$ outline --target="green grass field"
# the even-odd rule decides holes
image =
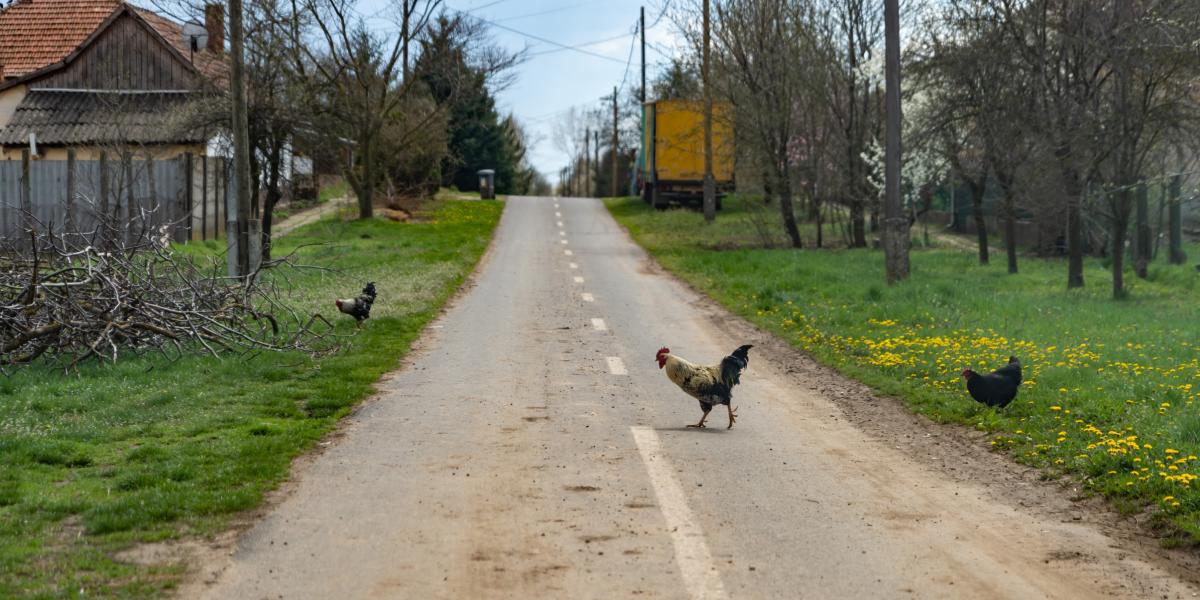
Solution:
[[[756,212],[732,198],[714,225],[706,226],[700,214],[679,210],[656,212],[636,199],[608,200],[609,210],[661,264],[736,313],[773,332],[849,376],[903,399],[911,408],[938,421],[960,423],[993,433],[993,446],[1054,476],[1071,475],[1088,490],[1108,497],[1122,512],[1151,511],[1170,534],[1166,543],[1195,543],[1200,533],[1200,337],[1200,275],[1194,267],[1154,263],[1147,281],[1128,276],[1130,300],[1111,301],[1110,274],[1098,260],[1087,261],[1085,289],[1067,291],[1065,261],[1022,258],[1020,275],[1008,276],[1002,254],[989,266],[981,266],[973,253],[949,249],[914,250],[911,279],[894,287],[885,286],[881,251],[754,249]],[[989,371],[1004,364],[1011,353],[1023,359],[1026,380],[1015,403],[997,412],[977,404],[968,395],[959,373],[965,367]],[[1187,248],[1194,264],[1200,248]]]
[[[319,221],[286,237],[275,248],[276,257],[310,243],[298,253],[301,263],[333,269],[292,271],[292,301],[306,312],[323,312],[347,338],[340,352],[316,359],[303,354],[263,354],[222,359],[194,357],[171,362],[155,357],[124,360],[114,366],[85,366],[77,374],[35,365],[0,379],[0,598],[154,597],[171,588],[181,575],[181,568],[151,568],[120,562],[114,554],[137,543],[208,534],[224,529],[238,512],[254,507],[286,476],[292,459],[312,446],[370,391],[380,375],[396,366],[419,333],[471,271],[485,249],[502,209],[497,202],[438,202],[417,223]],[[333,299],[355,295],[366,281],[376,280],[380,295],[362,332],[354,337],[354,320],[337,313]],[[212,252],[214,244],[188,247],[188,253]]]

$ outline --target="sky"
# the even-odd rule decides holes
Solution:
[[[515,68],[512,84],[496,93],[497,107],[502,114],[514,113],[531,138],[530,160],[534,167],[554,183],[569,160],[552,142],[553,125],[572,107],[582,110],[603,106],[602,97],[611,96],[613,86],[624,84],[622,95],[640,84],[640,49],[636,44],[636,29],[640,7],[645,5],[647,28],[647,80],[653,81],[654,74],[664,66],[677,45],[673,24],[666,18],[659,19],[665,0],[461,0],[444,0],[448,9],[462,11],[490,22],[493,42],[512,51],[525,50],[527,59]],[[361,0],[359,10],[368,15],[387,6],[386,0]],[[585,52],[568,50],[554,44],[577,47]]]

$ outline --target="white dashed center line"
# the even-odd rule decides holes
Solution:
[[[610,373],[613,375],[629,375],[622,360],[620,357],[607,357],[606,359]]]
[[[561,212],[555,212],[555,216],[561,218]]]
[[[557,225],[558,227],[562,227],[564,226],[562,221],[557,221]]]
[[[578,264],[573,262],[571,262],[570,264],[569,262],[569,267],[572,269],[578,269]]]
[[[589,302],[594,302],[594,298],[593,294],[589,293],[582,293],[581,296],[584,301]]]
[[[584,283],[584,279],[585,278],[576,276],[575,278],[574,276],[574,282],[577,283]]]
[[[564,239],[560,240],[560,243],[565,245],[569,243],[568,240]]]
[[[651,427],[635,426],[631,430],[648,473],[673,542],[676,560],[689,596],[694,599],[717,599],[726,598],[719,572],[716,569],[702,530],[687,504],[686,497],[675,475],[675,470],[662,450],[658,434]]]
[[[561,230],[559,232],[560,237],[561,236],[566,236],[565,231]]]
[[[568,256],[574,255],[573,254],[573,252],[571,250],[567,249],[568,250],[564,250],[564,254]]]
[[[591,321],[593,328],[597,331],[607,331],[607,326],[604,320],[600,318],[592,318]]]

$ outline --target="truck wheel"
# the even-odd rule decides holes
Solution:
[[[659,190],[656,186],[651,186],[651,205],[657,210],[666,210],[669,204],[667,199],[663,197]]]

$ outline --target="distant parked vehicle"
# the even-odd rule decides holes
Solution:
[[[659,209],[665,209],[672,203],[700,206],[703,200],[704,149],[703,106],[698,102],[685,100],[671,99],[643,103],[642,143],[638,159],[640,192],[644,200]],[[712,132],[713,162],[712,168],[717,191],[717,208],[721,206],[721,197],[734,189],[733,133],[726,106],[715,104]]]

